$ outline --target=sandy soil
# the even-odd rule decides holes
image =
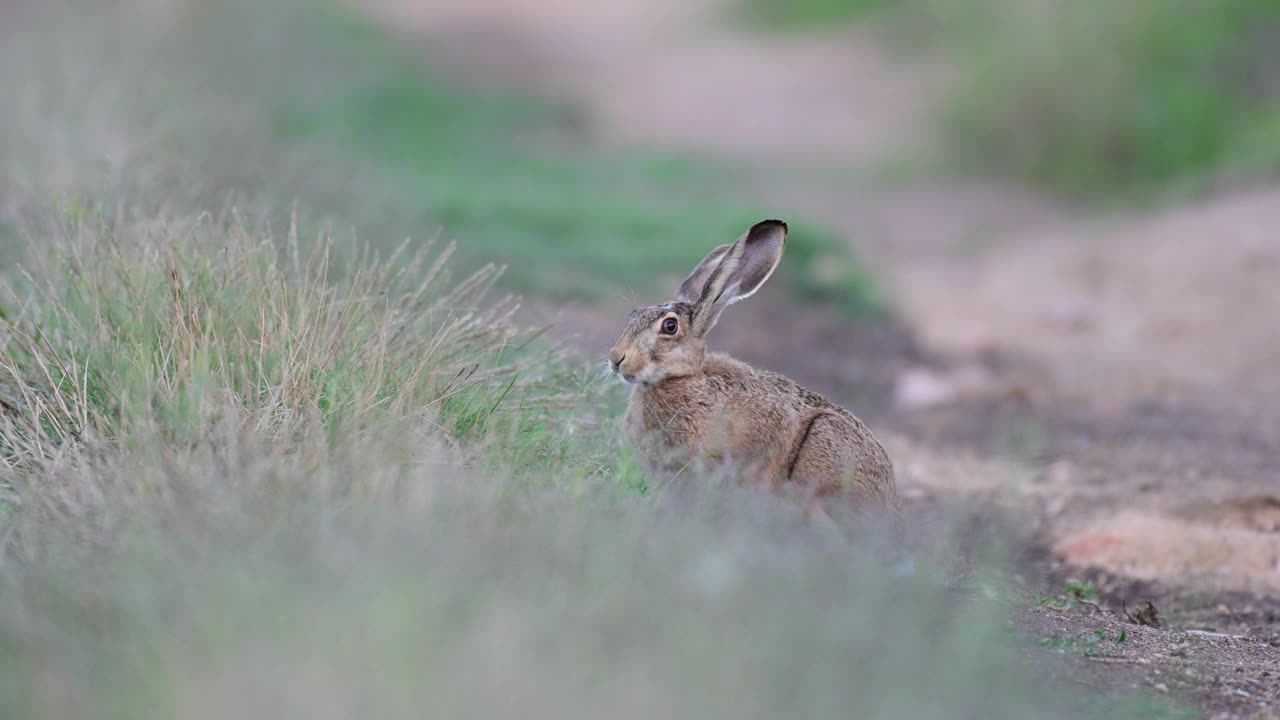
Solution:
[[[727,318],[717,330],[722,347],[837,396],[873,423],[897,461],[904,495],[925,505],[940,498],[995,498],[1022,518],[1031,536],[1028,586],[1042,593],[1069,576],[1090,575],[1104,591],[1101,609],[1029,612],[1024,624],[1035,632],[1070,637],[1125,630],[1133,641],[1103,657],[1081,656],[1077,679],[1108,678],[1189,698],[1221,717],[1275,717],[1280,701],[1280,349],[1280,189],[1257,189],[1161,210],[1105,218],[1079,214],[1024,190],[971,182],[884,184],[867,172],[920,145],[943,72],[897,61],[868,29],[788,38],[725,28],[719,3],[634,0],[594,3],[577,0],[362,0],[399,28],[430,35],[446,63],[475,82],[532,86],[584,107],[592,142],[613,145],[661,146],[759,164],[752,190],[764,205],[787,205],[839,230],[879,269],[901,315],[899,322],[855,329],[832,311],[797,308],[777,291],[753,299],[757,313]],[[559,308],[591,352],[605,352],[623,308]],[[1153,599],[1171,624],[1162,630],[1133,626],[1117,608],[1122,600],[1132,606]]]

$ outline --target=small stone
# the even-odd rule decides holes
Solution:
[[[1057,459],[1048,468],[1045,473],[1045,478],[1046,482],[1056,485],[1064,486],[1069,485],[1073,482],[1074,476],[1074,472],[1071,462],[1065,459]]]
[[[1062,496],[1058,496],[1050,499],[1045,506],[1045,510],[1048,515],[1052,517],[1055,517],[1059,515],[1065,510],[1067,501],[1066,497]]]
[[[1158,683],[1153,686],[1157,690],[1167,693],[1169,690],[1168,686],[1164,683]]]
[[[908,487],[899,490],[899,495],[905,499],[910,500],[920,500],[926,497],[926,492],[923,488],[917,487]]]
[[[895,382],[895,402],[905,409],[925,409],[947,404],[968,396],[981,395],[991,390],[992,382],[988,371],[979,366],[969,365],[943,371],[925,367],[914,367],[906,369],[899,373]]]
[[[939,374],[927,368],[912,368],[902,372],[897,379],[895,390],[895,400],[899,406],[908,409],[921,409],[945,404],[955,399],[957,392],[953,384]]]

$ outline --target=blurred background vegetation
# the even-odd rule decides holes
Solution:
[[[1164,193],[1199,192],[1225,181],[1274,176],[1280,166],[1280,9],[1273,0],[1138,0],[1120,3],[1103,0],[798,0],[794,2],[747,0],[743,14],[758,26],[801,32],[864,21],[884,24],[914,49],[937,54],[945,64],[953,83],[939,115],[948,156],[961,170],[1000,174],[1094,203],[1149,199]]]
[[[374,188],[358,191],[329,190],[320,207],[363,211],[361,228],[378,231],[443,233],[446,238],[467,238],[461,248],[464,263],[499,260],[507,267],[506,286],[552,299],[591,299],[624,291],[650,293],[701,258],[709,241],[735,237],[761,213],[731,200],[739,175],[730,167],[673,153],[608,151],[582,143],[573,107],[530,94],[500,93],[465,86],[428,66],[412,38],[398,37],[343,7],[323,2],[307,12],[262,18],[250,36],[239,35],[246,9],[225,3],[203,11],[201,41],[208,43],[195,70],[228,95],[253,103],[273,141],[306,154],[342,158],[363,168]],[[808,295],[834,300],[858,314],[878,311],[875,290],[865,272],[853,262],[840,239],[827,230],[800,222],[795,229],[792,251],[800,258],[831,257],[835,273],[790,273],[793,284]],[[384,203],[378,208],[360,207],[372,201]]]

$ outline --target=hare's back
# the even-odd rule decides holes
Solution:
[[[789,415],[802,416],[815,409],[828,410],[847,415],[856,421],[852,414],[821,395],[811,391],[783,375],[771,371],[756,369],[727,355],[713,354],[708,356],[705,368],[705,375],[714,387],[714,391],[723,395],[744,408],[750,408],[755,411],[771,413],[774,408],[780,408]]]
[[[803,441],[805,455],[819,464],[854,469],[869,484],[892,491],[894,480],[893,465],[886,451],[867,426],[851,412],[780,374],[754,368],[726,356],[720,356],[708,364],[708,376],[718,383],[730,406],[749,423],[756,425],[754,435],[776,438],[807,434]]]

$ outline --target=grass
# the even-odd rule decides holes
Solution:
[[[1117,648],[1127,642],[1127,633],[1123,631],[1111,637],[1104,630],[1097,630],[1090,633],[1086,633],[1075,637],[1047,636],[1040,638],[1038,642],[1040,646],[1058,652],[1066,654],[1076,654],[1082,657],[1097,657]]]
[[[1092,582],[1069,579],[1064,583],[1063,592],[1057,595],[1042,596],[1037,599],[1037,604],[1043,606],[1061,610],[1075,609],[1083,605],[1090,604],[1096,605],[1100,601],[1100,596],[1096,587]]]
[[[516,307],[511,300],[478,307],[499,275],[491,265],[454,282],[443,267],[452,247],[431,258],[431,246],[403,247],[383,259],[336,244],[328,237],[303,244],[295,234],[279,242],[250,230],[234,214],[174,221],[152,220],[167,241],[158,245],[144,240],[147,231],[135,224],[92,217],[71,219],[44,238],[53,253],[33,251],[40,269],[11,291],[12,319],[6,322],[10,408],[57,444],[92,429],[112,440],[159,434],[171,440],[194,439],[226,409],[260,419],[259,430],[282,438],[297,424],[314,421],[334,435],[348,422],[380,415],[397,421],[408,414],[453,409],[435,421],[446,426],[474,425],[467,408],[499,406],[531,373],[517,362],[523,348],[507,320]],[[345,276],[336,268],[349,266],[355,271]]]
[[[1137,0],[1119,3],[1102,0],[989,0],[876,2],[867,0],[811,0],[795,3],[748,2],[746,8],[769,8],[771,23],[820,26],[865,17],[869,8],[891,28],[908,34],[912,47],[926,47],[952,70],[954,83],[941,111],[941,128],[950,159],[961,169],[1003,175],[1083,200],[1110,203],[1146,199],[1163,193],[1197,191],[1226,180],[1273,176],[1280,171],[1280,143],[1274,129],[1280,122],[1280,59],[1274,51],[1280,26],[1280,7],[1270,0]]]
[[[319,220],[397,207],[360,169],[340,177],[346,197],[331,196],[310,165],[269,139],[239,136],[238,107],[218,100],[151,114],[133,88],[137,59],[111,52],[109,38],[167,38],[213,67],[208,27],[115,35],[105,15],[54,17],[52,34],[0,35],[4,52],[31,52],[16,73],[0,72],[4,96],[33,98],[1,129],[4,232],[24,240],[21,269],[7,267],[0,325],[0,716],[19,720],[55,718],[449,716],[614,717],[1135,717],[1121,698],[1077,698],[1030,671],[1007,641],[1007,609],[999,593],[949,594],[933,562],[910,574],[890,568],[875,543],[848,547],[807,531],[793,509],[768,497],[707,486],[680,496],[639,480],[614,430],[617,398],[592,372],[514,325],[494,268],[454,273],[446,248],[352,240]],[[280,214],[272,185],[297,182],[308,191],[294,213]],[[171,20],[122,1],[117,29]],[[181,66],[151,65],[148,87],[165,85],[160,67],[184,77]],[[92,163],[103,146],[119,150],[101,167]],[[999,557],[987,552],[971,559],[985,569]],[[335,197],[319,214],[308,203]]]

